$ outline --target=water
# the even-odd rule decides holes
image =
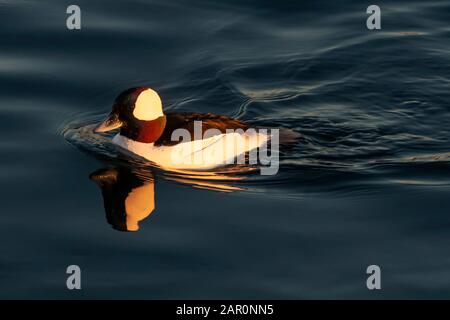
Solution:
[[[356,1],[333,3],[326,1],[184,1],[78,1],[82,14],[82,31],[70,32],[65,27],[67,1],[1,0],[0,58],[1,172],[2,208],[0,218],[0,298],[448,298],[450,292],[450,239],[449,92],[450,51],[448,18],[450,7],[447,1],[381,1],[382,31],[366,30],[366,6]],[[91,135],[88,129],[108,113],[114,98],[121,90],[138,85],[152,86],[159,92],[167,110],[210,112],[232,116],[256,125],[290,128],[301,135],[296,144],[281,154],[281,169],[276,176],[261,176],[252,171],[199,177],[168,173],[117,153],[107,138]],[[118,222],[106,215],[101,190],[91,179],[106,172],[119,175],[124,183],[145,185],[154,193],[154,211],[139,223],[139,232],[119,232]],[[82,291],[66,290],[66,266],[77,263],[82,269]],[[382,291],[367,291],[365,269],[372,263],[382,268]]]

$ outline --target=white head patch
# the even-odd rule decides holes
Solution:
[[[153,120],[158,118],[164,115],[162,109],[162,103],[160,98],[158,94],[154,90],[150,89],[146,89],[140,93],[135,103],[135,107],[133,113],[134,117],[140,120]]]

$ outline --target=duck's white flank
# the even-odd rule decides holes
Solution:
[[[162,167],[178,169],[211,169],[228,164],[234,163],[235,158],[259,147],[265,145],[271,136],[254,131],[250,131],[242,134],[236,132],[217,135],[209,138],[187,142],[182,142],[172,146],[156,146],[152,143],[145,143],[137,142],[121,135],[117,134],[113,139],[113,143],[155,163]]]

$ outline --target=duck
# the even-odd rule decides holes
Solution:
[[[104,121],[94,127],[94,133],[102,133],[118,129],[120,131],[113,137],[112,142],[120,148],[151,161],[162,168],[196,170],[206,170],[213,169],[234,163],[236,159],[251,151],[266,146],[271,137],[266,131],[260,132],[243,121],[226,116],[209,113],[181,112],[164,112],[161,98],[156,91],[148,87],[134,87],[121,92],[114,101],[111,112]]]

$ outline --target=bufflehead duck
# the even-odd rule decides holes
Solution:
[[[121,147],[166,168],[181,169],[211,169],[228,164],[233,163],[233,159],[247,152],[265,145],[270,139],[270,135],[249,130],[249,126],[243,122],[229,117],[209,113],[205,114],[181,112],[164,113],[161,100],[156,91],[146,87],[138,87],[125,90],[115,100],[111,112],[105,121],[98,125],[93,131],[98,133],[120,128],[120,132],[114,136],[112,142]],[[178,134],[185,132],[189,133],[188,137]]]

